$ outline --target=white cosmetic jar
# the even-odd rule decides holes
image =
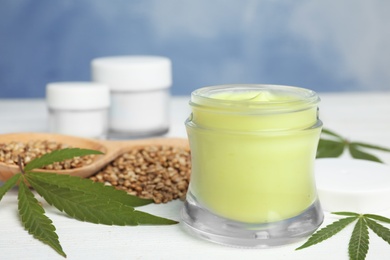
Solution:
[[[110,104],[109,88],[105,85],[97,83],[87,82],[56,82],[47,84],[46,91],[46,101],[49,112],[49,130],[50,132],[83,137],[104,139],[107,135],[108,123],[108,111]]]
[[[111,94],[111,106],[109,114],[109,136],[115,138],[130,138],[152,136],[165,134],[169,129],[169,110],[170,88],[172,83],[171,60],[165,57],[155,56],[115,56],[111,57],[103,57],[94,59],[91,64],[92,76],[92,81],[105,84],[109,86]]]

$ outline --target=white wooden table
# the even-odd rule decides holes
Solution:
[[[352,230],[352,226],[348,227],[338,235],[318,245],[299,251],[294,251],[301,243],[293,244],[271,249],[246,249],[227,247],[198,239],[186,233],[181,225],[167,226],[153,226],[123,227],[98,225],[82,222],[72,219],[43,203],[48,216],[52,219],[57,230],[61,244],[69,259],[230,259],[317,259],[348,259],[348,240]],[[337,132],[351,140],[366,142],[390,147],[390,91],[381,93],[319,93],[322,100],[320,104],[320,115],[325,127]],[[55,251],[35,239],[23,229],[17,215],[17,189],[6,194],[0,204],[0,259],[63,259]],[[44,100],[4,100],[0,101],[0,133],[21,132],[33,131],[38,132],[47,132],[47,113]],[[173,97],[171,105],[171,129],[167,136],[186,137],[184,121],[191,111],[187,105],[189,97]],[[167,204],[143,206],[140,210],[178,220],[182,205],[182,201],[175,201]],[[390,259],[390,246],[370,232],[370,248],[366,260]],[[375,152],[385,163],[390,164],[390,153]],[[323,226],[335,221],[336,217],[326,212]],[[390,217],[390,209],[379,212],[361,212],[379,214]]]

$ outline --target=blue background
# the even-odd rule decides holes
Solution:
[[[116,55],[163,55],[172,59],[174,80],[172,91],[173,95],[188,95],[194,89],[208,85],[234,83],[265,83],[301,86],[318,91],[369,91],[390,90],[390,1],[374,0],[369,1],[351,0],[204,0],[0,0],[0,98],[23,97],[44,97],[46,83],[56,81],[90,81],[90,61],[97,57]]]

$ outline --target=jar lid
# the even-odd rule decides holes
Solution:
[[[107,84],[111,90],[124,91],[145,91],[159,89],[168,88],[172,85],[171,60],[165,57],[155,56],[114,56],[112,57],[103,57],[94,59],[91,64],[92,68],[92,79],[93,81]]]
[[[109,107],[110,103],[110,96],[109,89],[106,85],[97,83],[87,82],[55,82],[53,83],[49,83],[46,88],[46,101],[49,108],[58,109],[92,109],[105,108]]]
[[[318,195],[323,209],[330,212],[345,211],[351,211],[359,213],[370,213],[388,209],[390,206],[388,202],[390,195],[390,166],[375,162],[364,160],[344,158],[322,158],[315,161],[315,173]]]

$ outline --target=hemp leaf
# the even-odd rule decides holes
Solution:
[[[323,129],[322,134],[327,138],[320,138],[316,158],[326,158],[328,157],[333,158],[341,156],[345,150],[348,150],[351,156],[356,159],[360,159],[373,161],[383,163],[379,158],[365,151],[367,149],[380,150],[378,151],[390,152],[390,148],[383,147],[360,142],[352,142],[333,132],[327,129]]]
[[[75,157],[93,154],[102,154],[101,152],[93,150],[74,148],[65,148],[67,149],[57,150],[30,161],[24,168],[20,159],[19,166],[21,173],[17,173],[5,182],[0,188],[0,202],[6,192],[19,183],[18,202],[18,209],[20,218],[24,227],[33,237],[50,246],[58,253],[62,256],[67,257],[61,246],[52,221],[46,216],[43,208],[35,197],[33,192],[29,189],[28,185],[35,189],[38,194],[45,199],[48,203],[61,211],[78,220],[109,225],[169,225],[178,223],[176,221],[156,216],[140,211],[134,209],[134,207],[146,205],[153,201],[149,199],[142,199],[98,182],[94,182],[90,180],[68,175],[52,173],[32,172],[32,170],[57,162]]]
[[[350,259],[359,260],[364,260],[367,254],[369,246],[369,237],[368,228],[366,223],[364,217],[360,218],[358,218],[358,220],[353,230],[348,249]]]
[[[67,257],[63,250],[60,244],[58,236],[55,232],[55,228],[52,224],[52,221],[44,214],[45,212],[43,208],[35,198],[33,194],[24,182],[20,182],[18,196],[18,204],[19,214],[21,218],[22,223],[27,231],[35,238],[49,245],[62,256]]]
[[[350,260],[363,260],[365,259],[369,249],[369,233],[368,229],[370,229],[377,235],[385,241],[390,244],[390,230],[376,221],[390,224],[390,219],[382,216],[371,214],[360,214],[352,212],[334,212],[335,215],[348,216],[338,220],[315,232],[305,243],[296,249],[297,250],[303,249],[319,243],[331,237],[353,222],[356,221],[349,243],[348,250]]]
[[[313,234],[308,240],[307,242],[298,248],[296,249],[299,250],[308,247],[321,242],[331,237],[339,232],[343,229],[348,225],[357,219],[357,217],[347,217],[349,218],[344,218],[334,222],[331,224]]]

